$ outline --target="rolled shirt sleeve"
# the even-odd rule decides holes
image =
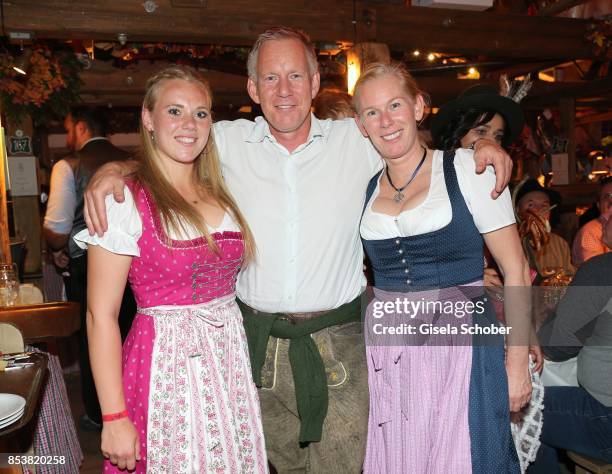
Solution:
[[[60,160],[53,167],[50,180],[50,192],[44,222],[44,227],[53,232],[59,234],[70,234],[73,224],[75,211],[77,204],[74,175],[72,169],[66,160]]]

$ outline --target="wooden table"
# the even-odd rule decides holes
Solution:
[[[71,302],[52,302],[48,303],[26,305],[6,306],[0,307],[0,323],[11,323],[21,331],[26,344],[42,342],[54,342],[58,338],[67,337],[75,333],[80,327],[79,303]]]
[[[47,366],[48,356],[44,353],[34,353],[27,362],[33,362],[34,365],[23,369],[6,372],[0,372],[0,391],[3,393],[12,393],[22,396],[26,401],[24,413],[20,420],[4,428],[0,429],[0,438],[6,435],[16,431],[28,424],[32,418],[38,407],[40,395],[44,386],[47,374]]]

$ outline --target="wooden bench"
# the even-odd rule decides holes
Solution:
[[[580,454],[568,450],[568,457],[576,464],[575,469],[575,474],[612,474],[612,465],[600,460],[590,458]]]

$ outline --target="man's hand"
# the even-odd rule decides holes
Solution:
[[[479,139],[474,145],[474,158],[476,166],[476,171],[478,174],[483,173],[487,165],[493,165],[496,176],[496,182],[495,189],[491,192],[491,196],[494,200],[501,194],[509,182],[512,174],[513,163],[509,156],[502,147],[491,140],[485,139]]]
[[[134,170],[134,165],[130,162],[111,162],[101,167],[94,175],[91,179],[84,195],[84,215],[88,230],[91,235],[98,234],[101,238],[108,227],[105,203],[105,197],[111,193],[117,202],[124,202],[124,189],[125,181],[124,176]]]

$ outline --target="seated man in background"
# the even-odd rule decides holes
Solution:
[[[603,240],[603,227],[606,221],[612,214],[612,177],[607,177],[599,183],[597,206],[600,213],[599,217],[588,222],[580,228],[574,240],[572,250],[572,259],[574,264],[578,266],[593,257],[611,251],[610,246],[605,244]]]
[[[523,246],[531,268],[535,269],[541,277],[546,277],[561,271],[567,275],[575,274],[575,268],[571,262],[570,248],[566,241],[558,235],[551,232],[550,217],[554,201],[556,197],[554,192],[547,188],[542,187],[535,179],[528,179],[514,191],[517,217],[520,223],[519,230],[523,242]]]
[[[68,300],[81,303],[80,356],[81,387],[85,413],[79,422],[82,428],[88,430],[99,430],[101,426],[101,415],[89,362],[85,317],[86,313],[87,263],[87,254],[77,246],[71,237],[86,227],[83,213],[84,201],[84,192],[90,179],[98,168],[107,162],[125,160],[129,158],[129,153],[112,145],[106,137],[106,122],[100,110],[80,106],[72,109],[64,121],[64,127],[67,133],[66,144],[72,153],[55,164],[51,173],[49,199],[43,226],[43,230],[48,246],[53,253],[54,263],[61,269],[65,269],[64,280]],[[136,311],[135,301],[128,284],[124,295],[119,319],[123,338],[127,334]]]
[[[539,332],[540,340],[547,358],[557,361],[565,360],[578,355],[577,374],[579,386],[547,387],[544,400],[544,421],[541,439],[542,443],[535,463],[528,469],[528,473],[559,473],[556,448],[564,449],[612,463],[612,372],[612,271],[612,253],[609,252],[592,258],[580,267],[555,313],[543,326]],[[604,229],[603,240],[608,247],[612,246],[612,219],[608,219]]]

